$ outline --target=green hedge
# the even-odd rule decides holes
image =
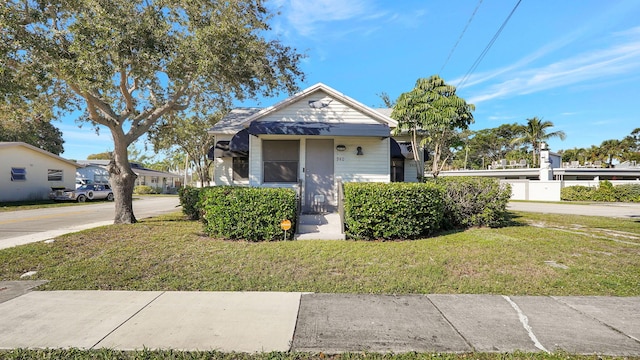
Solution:
[[[617,195],[618,201],[625,202],[640,202],[640,184],[625,184],[621,185],[615,186],[615,190]]]
[[[498,179],[475,177],[439,177],[441,178],[426,180],[444,187],[444,215],[442,227],[446,229],[465,228],[477,226],[486,226],[493,227],[503,225],[507,218],[507,205],[511,196],[511,188],[509,184],[501,185]]]
[[[346,235],[350,238],[367,240],[386,239],[407,239],[430,235],[439,230],[443,212],[443,190],[434,184],[408,183],[344,183],[344,198]]]
[[[295,229],[296,213],[296,193],[293,189],[216,186],[202,189],[199,206],[201,207],[203,220],[205,224],[205,233],[210,236],[234,240],[239,239],[253,241],[267,241],[284,239],[284,233],[280,226],[281,221],[287,219],[292,221],[292,228],[287,235],[290,240]]]
[[[142,195],[149,194],[155,194],[157,193],[155,189],[149,186],[145,185],[138,185],[137,187],[136,185],[133,191],[134,194],[138,194]]]
[[[199,203],[200,199],[200,194],[203,190],[202,188],[188,187],[181,187],[178,191],[179,198],[183,213],[191,220],[196,220],[200,219],[201,208]]]
[[[605,180],[600,182],[599,187],[574,186],[566,187],[561,189],[561,199],[565,201],[588,201],[611,202],[640,202],[640,184],[627,184],[615,186],[609,181]]]
[[[565,187],[561,189],[561,200],[568,201],[592,201],[593,194],[598,189],[594,187],[580,186],[571,186],[569,187]]]

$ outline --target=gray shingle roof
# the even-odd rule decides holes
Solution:
[[[209,133],[226,134],[234,134],[243,129],[242,122],[247,118],[262,110],[262,108],[252,107],[248,108],[235,108],[230,112],[210,129],[209,128]]]

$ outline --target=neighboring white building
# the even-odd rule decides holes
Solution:
[[[52,187],[74,189],[76,169],[81,165],[31,145],[21,142],[0,142],[0,198],[0,202],[47,200]]]
[[[333,211],[337,203],[337,182],[370,182],[417,181],[417,172],[407,137],[394,138],[390,137],[398,122],[389,117],[389,109],[375,110],[323,84],[319,83],[275,105],[264,109],[252,108],[235,109],[208,131],[215,136],[216,146],[209,151],[209,158],[214,161],[214,184],[219,185],[232,185],[266,187],[283,187],[299,189],[301,193],[302,212]]]
[[[640,184],[640,166],[634,163],[625,164],[625,166],[617,166],[613,168],[603,168],[596,164],[562,163],[560,155],[543,148],[540,152],[540,168],[526,168],[519,162],[492,164],[488,170],[462,170],[442,171],[438,176],[465,176],[488,177],[499,179],[503,183],[509,183],[512,188],[512,200],[561,201],[561,191],[563,187],[579,185],[584,186],[599,186],[600,181],[605,180],[611,181],[615,185],[631,183]]]

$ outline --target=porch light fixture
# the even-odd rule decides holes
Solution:
[[[359,146],[356,148],[357,152],[356,155],[361,156],[359,155],[364,155],[363,152],[363,150],[361,146]]]
[[[344,145],[337,145],[336,148],[337,151],[344,151],[346,150],[346,146]]]

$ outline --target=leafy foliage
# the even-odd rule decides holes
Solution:
[[[511,195],[511,189],[509,185],[502,186],[497,179],[476,177],[441,177],[431,181],[442,186],[444,190],[444,207],[443,228],[447,229],[462,228],[477,226],[485,226],[496,227],[504,224],[507,219],[507,205]]]
[[[204,184],[208,184],[210,180],[210,170],[212,163],[207,157],[209,149],[214,146],[214,137],[206,131],[217,123],[224,115],[226,111],[218,111],[212,114],[198,113],[188,116],[182,113],[177,113],[164,118],[158,126],[150,131],[149,135],[149,139],[153,145],[155,152],[166,151],[170,151],[176,149],[183,154],[187,154],[190,161],[194,166],[199,179]]]
[[[186,186],[185,187],[181,187],[178,191],[180,202],[181,207],[182,205],[183,212],[189,220],[196,220],[200,219],[201,214],[200,195],[202,191],[202,188],[198,188]]]
[[[624,184],[615,186],[614,191],[615,189],[616,197],[617,201],[624,202],[640,202],[640,184]]]
[[[347,234],[350,238],[367,240],[386,239],[410,239],[430,235],[439,230],[443,212],[443,190],[434,184],[414,183],[344,183],[344,189],[345,225]]]
[[[20,121],[14,121],[6,119],[0,119],[0,142],[23,142],[34,146],[59,156],[64,151],[62,133],[59,129],[49,122],[39,118]]]
[[[593,193],[598,190],[594,187],[583,186],[577,185],[579,186],[573,186],[565,187],[561,189],[561,200],[566,201],[590,201],[593,197]]]
[[[139,185],[134,188],[134,194],[144,195],[149,194],[155,194],[157,193],[155,189],[147,185]]]
[[[474,104],[467,104],[465,100],[457,96],[455,87],[447,84],[436,74],[427,79],[423,78],[417,80],[414,89],[399,96],[390,116],[398,121],[397,131],[407,131],[411,134],[413,153],[418,155],[418,139],[421,138],[420,145],[430,144],[433,153],[431,174],[436,178],[441,168],[441,155],[444,149],[449,147],[452,141],[459,140],[455,130],[465,130],[473,121],[472,111],[476,110]],[[422,163],[416,158],[419,179],[423,176],[422,169]]]
[[[8,76],[8,85],[3,84],[1,95],[9,94],[11,101],[24,92],[16,102],[37,103],[29,97],[50,98],[52,103],[85,110],[80,120],[108,127],[114,140],[113,161],[109,168],[116,198],[115,223],[134,223],[132,196],[135,178],[128,159],[128,147],[157,124],[165,116],[177,111],[188,111],[195,104],[215,108],[232,100],[274,95],[282,91],[292,93],[297,90],[296,82],[304,77],[298,66],[302,57],[296,50],[268,37],[270,13],[260,0],[200,1],[170,1],[120,0],[102,1],[56,0],[41,2],[30,0],[8,0],[0,9],[0,52],[4,61],[1,76]]]
[[[566,187],[561,189],[561,200],[568,201],[588,201],[611,202],[640,202],[640,184],[624,184],[615,186],[609,181],[605,180],[600,182],[599,187],[574,186]]]
[[[550,121],[544,121],[537,117],[527,119],[527,124],[521,126],[519,130],[520,136],[514,139],[512,143],[530,145],[532,149],[532,163],[534,167],[537,165],[537,155],[540,149],[540,145],[545,141],[551,138],[557,137],[563,140],[566,138],[566,134],[562,131],[546,132],[555,125]]]
[[[273,188],[265,188],[222,186],[203,188],[199,205],[203,213],[202,218],[205,224],[205,233],[211,236],[234,240],[267,241],[284,239],[284,233],[280,226],[281,220],[290,220],[294,230],[296,219],[296,193],[293,189]],[[287,236],[293,235],[291,230]]]

